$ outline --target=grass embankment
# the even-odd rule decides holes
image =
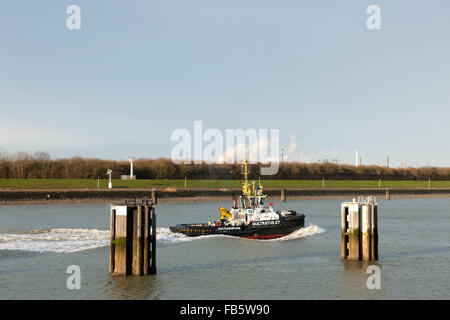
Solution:
[[[44,189],[55,188],[59,189],[80,188],[98,188],[98,183],[97,179],[0,179],[0,188],[19,189]],[[410,180],[396,181],[381,181],[380,186],[378,180],[325,180],[325,188],[424,188],[428,188],[428,181],[414,181]],[[137,180],[113,180],[113,188],[185,188],[185,179],[139,179]],[[323,180],[262,180],[262,183],[265,188],[323,188]],[[239,188],[242,183],[238,180],[187,180],[186,188]],[[431,188],[450,188],[450,181],[431,181]],[[108,180],[103,179],[99,181],[99,188],[103,189],[107,188]]]

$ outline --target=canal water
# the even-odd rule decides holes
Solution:
[[[379,200],[379,262],[343,262],[340,257],[340,204],[344,199],[301,200],[275,204],[275,209],[293,209],[306,214],[306,228],[284,238],[272,240],[252,240],[221,236],[207,236],[192,238],[170,232],[168,226],[179,223],[203,222],[219,217],[219,206],[229,206],[230,202],[186,203],[160,203],[157,208],[158,221],[157,238],[157,275],[145,277],[111,277],[108,272],[109,264],[109,205],[56,205],[0,206],[0,299],[450,299],[450,198],[429,198],[425,199],[407,199]],[[68,290],[66,283],[71,274],[67,273],[67,268],[72,265],[79,266],[81,273],[81,286],[79,290]],[[366,270],[372,263],[380,267],[380,289],[368,289],[367,280],[371,275]]]

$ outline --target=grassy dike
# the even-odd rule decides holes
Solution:
[[[160,202],[171,201],[181,201],[185,202],[198,201],[231,201],[231,194],[240,192],[240,181],[224,180],[187,180],[187,188],[184,187],[185,180],[137,180],[133,181],[113,180],[113,189],[107,189],[107,180],[100,180],[100,187],[97,187],[98,180],[92,179],[0,179],[0,204],[29,204],[74,203],[102,203],[121,202],[126,199],[143,198],[150,197],[151,189],[157,189]],[[360,195],[374,195],[381,198],[385,196],[386,188],[390,190],[391,197],[450,197],[450,181],[431,181],[431,187],[428,187],[428,181],[382,181],[379,188],[379,181],[352,180],[326,181],[323,188],[323,180],[263,180],[264,192],[270,197],[270,201],[279,201],[281,189],[286,189],[287,200],[310,198],[337,198],[348,199]]]
[[[410,180],[390,181],[368,180],[267,180],[262,180],[261,182],[265,188],[323,188],[324,183],[326,188],[424,188],[428,188],[428,181],[414,181]],[[50,189],[59,188],[63,189],[70,188],[95,188],[107,189],[108,179],[103,179],[99,180],[95,179],[0,179],[0,189]],[[185,184],[185,179],[157,179],[119,180],[113,179],[113,188],[184,188]],[[205,189],[210,188],[239,188],[242,183],[238,180],[191,180],[187,179],[186,184],[187,188],[201,188]],[[450,188],[450,181],[431,181],[431,188]]]

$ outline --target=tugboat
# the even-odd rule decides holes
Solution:
[[[244,180],[242,188],[242,194],[238,197],[233,196],[233,207],[229,210],[223,207],[219,208],[221,215],[219,219],[213,222],[194,224],[179,224],[169,228],[172,232],[181,233],[191,237],[206,235],[226,235],[252,239],[271,239],[283,237],[299,229],[304,227],[304,221],[305,215],[292,210],[279,210],[275,212],[273,208],[273,203],[269,203],[269,206],[265,206],[267,195],[263,195],[263,188],[260,183],[255,186],[255,182],[248,183],[248,179],[247,159],[245,158],[243,166],[244,168]]]

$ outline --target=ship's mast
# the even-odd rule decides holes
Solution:
[[[245,157],[244,162],[244,181],[243,190],[244,194],[248,194],[249,193],[248,186],[248,178],[247,157]]]
[[[246,186],[248,182],[248,172],[247,161],[247,157],[245,157],[244,162],[244,169],[245,181]]]
[[[262,204],[261,199],[265,199],[266,197],[267,196],[262,193],[262,187],[260,184],[260,179],[259,181],[258,188],[256,188],[256,184],[255,186],[256,181],[254,181],[250,184],[249,185],[248,178],[248,164],[247,157],[244,158],[244,162],[242,165],[244,168],[243,172],[244,176],[244,180],[243,182],[242,189],[243,197],[246,198],[246,201],[250,201],[251,205],[257,205]]]

